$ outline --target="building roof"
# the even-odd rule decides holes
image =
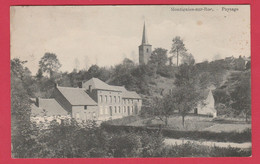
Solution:
[[[142,41],[142,45],[149,45],[146,31],[145,24],[144,22],[143,30]]]
[[[61,93],[69,102],[72,105],[97,105],[97,103],[85,92],[83,88],[79,88],[65,87],[57,87],[57,88]]]
[[[206,100],[207,99],[211,96],[213,96],[212,89],[203,89],[205,90],[200,90],[199,94],[201,95],[199,96],[203,99],[201,100]]]
[[[68,115],[68,112],[54,99],[43,99],[39,98],[39,107],[37,107],[34,103],[31,107],[31,109],[32,115],[37,116],[49,116],[64,115]]]
[[[124,86],[112,86],[114,87],[122,92],[122,97],[125,98],[142,99],[141,98],[135,91],[127,91]]]
[[[92,84],[92,89],[107,90],[113,91],[122,92],[122,97],[125,98],[130,98],[141,99],[141,98],[136,92],[132,91],[127,91],[125,87],[123,86],[117,86],[109,85],[97,78],[93,78],[89,80],[84,83],[83,84],[83,88],[88,88],[90,84],[91,86]]]
[[[141,99],[141,97],[134,91],[128,91],[123,94],[123,98],[130,98],[137,99]]]
[[[97,78],[91,78],[91,79],[83,83],[83,87],[86,88],[88,88],[91,84],[93,90],[94,89],[107,90],[116,91],[121,91],[119,90],[118,89],[114,87],[109,85]]]

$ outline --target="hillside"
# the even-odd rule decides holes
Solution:
[[[175,81],[174,78],[169,78],[163,77],[159,75],[158,74],[155,78],[151,79],[151,80],[148,85],[150,89],[150,95],[154,96],[152,97],[158,96],[162,96],[168,94],[169,91],[175,87],[174,82]]]

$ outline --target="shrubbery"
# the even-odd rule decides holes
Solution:
[[[133,129],[128,129],[128,131],[103,129],[105,127],[97,127],[95,122],[89,122],[85,124],[79,124],[74,120],[64,120],[60,125],[55,121],[52,122],[48,129],[38,129],[34,124],[24,135],[24,142],[20,142],[13,151],[13,157],[16,158],[101,158],[105,158],[118,157],[122,158],[131,157],[203,157],[234,156],[251,156],[251,150],[243,150],[236,148],[224,148],[203,146],[188,142],[181,145],[165,146],[163,137],[161,131],[143,130],[137,131]]]
[[[160,151],[163,146],[163,138],[160,133],[134,132],[129,132],[109,133],[102,128],[98,127],[96,123],[91,121],[84,124],[80,124],[73,120],[63,120],[61,124],[57,123],[56,121],[52,121],[48,129],[40,129],[34,124],[24,133],[14,138],[13,142],[17,143],[14,148],[12,153],[14,158],[72,158],[113,157],[144,157],[153,156]],[[20,137],[24,138],[23,142],[16,142]]]
[[[188,139],[199,140],[203,139],[206,140],[222,142],[237,142],[235,143],[250,142],[251,140],[251,129],[247,129],[242,132],[219,132],[221,133],[206,131],[183,131],[167,129],[162,128],[162,126],[158,130],[158,126],[156,127],[136,127],[124,125],[110,125],[106,123],[107,124],[102,124],[102,127],[108,132],[115,133],[119,133],[120,131],[131,132],[131,131],[138,132],[146,131],[149,132],[156,132],[161,131],[162,135],[165,137],[178,139],[183,138]]]
[[[190,142],[187,142],[187,143],[181,145],[167,146],[162,149],[161,154],[157,155],[163,157],[247,157],[251,156],[251,150],[243,150],[238,148],[234,148],[230,147],[226,148],[217,147],[203,146]]]
[[[140,120],[141,118],[137,116],[127,116],[127,117],[115,119],[106,121],[107,122],[103,122],[103,124],[118,125],[126,125],[133,122]]]

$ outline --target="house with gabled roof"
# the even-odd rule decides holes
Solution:
[[[49,99],[37,98],[35,99],[30,99],[35,103],[31,105],[31,121],[37,123],[42,123],[49,122],[55,119],[56,120],[60,123],[61,119],[68,118],[70,118],[70,114],[54,99]]]
[[[201,93],[202,100],[198,103],[197,108],[195,108],[194,112],[195,114],[204,115],[212,116],[213,118],[217,117],[217,110],[215,108],[215,102],[214,97],[212,93],[212,90],[210,89],[204,89],[206,90],[202,90]]]
[[[71,114],[71,116],[77,120],[97,119],[97,103],[86,93],[84,89],[80,88],[64,87],[60,87],[56,85],[52,95],[51,98],[53,98],[67,111]]]
[[[124,86],[117,86],[109,85],[97,78],[93,78],[85,82],[81,83],[79,87],[85,88],[89,96],[98,104],[99,112],[98,111],[99,116],[99,120],[104,120],[118,118],[131,115],[136,115],[140,112],[142,104],[142,101],[140,96],[135,92],[126,90]]]
[[[142,102],[141,98],[136,92],[127,90],[122,86],[115,86],[109,85],[102,81],[97,78],[93,78],[83,83],[79,83],[79,88],[65,87],[61,87],[56,84],[52,94],[50,98],[46,99],[36,98],[35,104],[32,109],[33,117],[46,117],[55,119],[58,116],[70,115],[71,118],[74,118],[79,121],[94,120],[102,121],[110,119],[121,118],[125,116],[133,115],[137,115],[141,110]]]

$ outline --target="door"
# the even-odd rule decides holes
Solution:
[[[194,114],[198,114],[198,109],[196,107],[194,110]]]

